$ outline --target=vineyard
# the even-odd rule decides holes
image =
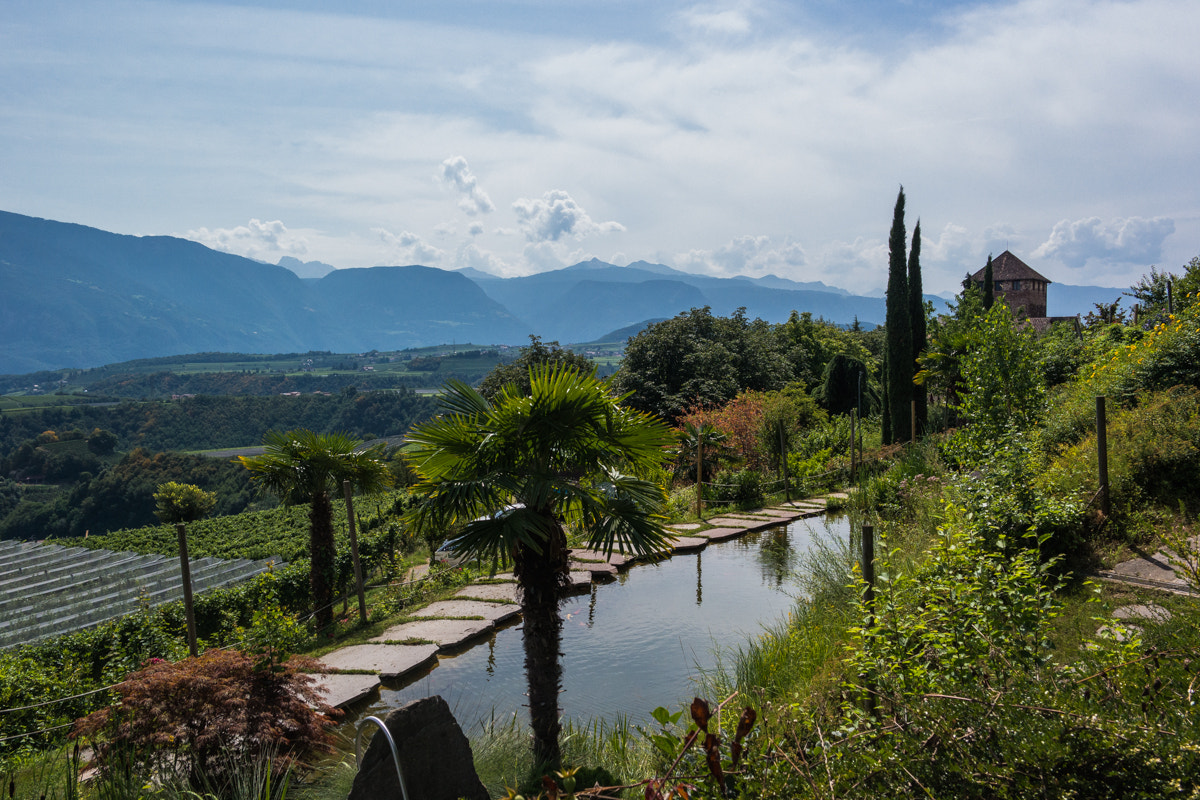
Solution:
[[[0,649],[80,630],[136,611],[144,605],[154,606],[183,598],[179,559],[165,556],[20,542],[0,541]],[[267,560],[196,558],[191,560],[192,583],[197,593],[241,583],[266,570],[270,562],[280,563],[280,557]]]
[[[308,505],[297,505],[204,519],[188,525],[189,552],[196,557],[259,559],[280,557],[289,562],[308,558],[309,536]],[[152,525],[114,531],[103,535],[57,540],[64,545],[170,556],[178,553],[176,532],[172,525]],[[356,499],[356,516],[360,530],[366,532],[394,519],[394,515],[403,508],[408,496],[406,492],[399,491]],[[346,540],[348,529],[344,504],[334,503],[334,523],[340,544]]]

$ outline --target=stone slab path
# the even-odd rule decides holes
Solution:
[[[487,634],[495,630],[495,623],[489,620],[423,619],[390,627],[383,634],[368,641],[375,643],[397,642],[413,639],[427,640],[437,645],[439,652],[455,649],[474,639]]]
[[[717,527],[701,531],[695,533],[695,536],[705,538],[712,542],[717,542],[745,535],[749,531],[743,527]]]
[[[457,598],[518,603],[518,588],[516,582],[475,584],[464,587],[454,594]]]
[[[705,537],[697,536],[695,537],[680,537],[675,540],[672,545],[674,553],[687,553],[696,552],[707,547],[709,543],[709,539]]]
[[[382,679],[397,678],[421,669],[436,662],[437,645],[404,645],[362,644],[347,647],[328,653],[319,660],[325,667],[332,670],[357,670],[377,673]]]
[[[520,607],[511,603],[495,603],[473,600],[446,600],[433,603],[412,613],[411,616],[419,618],[481,618],[496,623],[504,621],[520,614]]]
[[[382,683],[378,674],[361,674],[327,673],[313,675],[315,687],[323,691],[325,701],[328,705],[338,708],[346,706],[370,695]]]

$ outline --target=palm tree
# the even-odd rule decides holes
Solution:
[[[616,549],[642,554],[661,550],[670,538],[657,513],[665,497],[661,485],[631,475],[661,466],[674,435],[659,419],[623,407],[606,382],[566,364],[544,364],[531,367],[529,396],[510,383],[490,401],[462,382],[449,382],[443,397],[446,413],[413,428],[408,437],[413,447],[407,454],[421,479],[413,489],[422,499],[413,513],[417,525],[462,526],[454,548],[464,556],[512,562],[520,593],[534,757],[541,768],[554,769],[560,764],[558,695],[561,683],[559,598],[568,578],[568,525],[580,532],[587,547],[609,553]]]
[[[310,503],[310,578],[318,627],[323,628],[331,624],[335,571],[335,550],[330,491],[336,491],[346,479],[359,491],[368,493],[380,490],[391,483],[391,474],[382,459],[382,446],[360,449],[362,442],[344,433],[319,434],[306,430],[295,430],[285,433],[273,431],[264,436],[265,452],[257,456],[239,456],[241,463],[253,473],[253,478],[263,489],[279,496],[284,503]]]

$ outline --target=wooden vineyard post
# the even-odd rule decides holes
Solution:
[[[349,480],[344,480],[343,484],[348,520],[348,528],[351,546],[352,558],[359,608],[360,622],[364,627],[367,623],[367,613],[359,552],[356,531],[356,525],[353,507],[351,484]]]
[[[1096,431],[1099,490],[1101,504],[1100,508],[1106,518],[1111,515],[1111,504],[1108,468],[1108,460],[1106,428],[1106,396],[1096,396]]]
[[[190,656],[195,658],[198,654],[197,635],[193,599],[193,592],[190,568],[185,524],[181,522],[176,524],[181,569],[188,643]]]
[[[850,416],[850,484],[855,486],[856,474],[856,456],[857,450],[856,427],[856,409],[852,409]]]
[[[791,502],[788,470],[786,441],[784,429],[784,423],[780,419],[779,426],[780,456],[781,471],[785,490],[785,498],[786,502]]]
[[[862,527],[861,544],[861,568],[865,586],[863,595],[864,605],[867,611],[866,628],[871,629],[874,624],[875,575],[874,554],[874,533],[873,526],[866,525]],[[862,679],[866,697],[867,710],[878,719],[879,713],[878,700],[874,684],[868,675],[862,675]]]

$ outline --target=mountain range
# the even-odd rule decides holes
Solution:
[[[216,251],[189,240],[162,236],[138,237],[0,211],[0,375],[70,367],[87,367],[140,358],[213,351],[274,352],[391,350],[445,343],[523,344],[531,333],[564,343],[592,341],[621,329],[707,305],[723,316],[745,306],[747,315],[778,323],[797,309],[840,323],[880,324],[885,316],[883,298],[858,296],[818,282],[802,283],[775,276],[724,278],[703,276],[641,261],[622,267],[595,260],[525,277],[501,278],[475,270],[450,271],[418,265],[326,270],[327,265],[288,258],[275,265]],[[1051,284],[1051,313],[1068,314],[1090,311],[1093,303],[1114,300],[1119,290]]]

